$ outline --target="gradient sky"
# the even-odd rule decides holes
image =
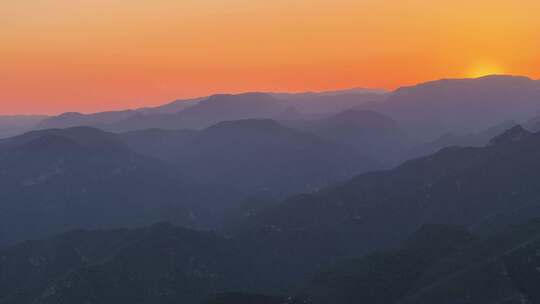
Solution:
[[[221,92],[326,90],[360,86],[390,88],[438,78],[478,76],[495,73],[518,74],[540,79],[540,1],[536,0],[468,0],[235,0],[17,0],[0,3],[0,114],[27,113],[56,113],[66,111],[87,112],[162,104],[173,99]]]

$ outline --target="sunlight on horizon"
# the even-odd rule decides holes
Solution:
[[[508,73],[501,66],[493,63],[483,63],[479,64],[474,65],[468,70],[467,75],[468,78],[478,78],[493,75],[502,75]]]

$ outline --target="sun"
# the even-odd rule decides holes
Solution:
[[[474,65],[469,69],[467,73],[467,77],[472,78],[478,78],[491,75],[500,75],[505,73],[503,68],[500,66],[496,64],[490,63],[483,63],[481,64],[476,64]]]

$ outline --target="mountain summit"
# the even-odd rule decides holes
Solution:
[[[520,141],[532,135],[532,133],[523,128],[521,125],[517,125],[509,129],[503,133],[493,138],[490,142],[491,145],[495,145],[508,144]]]

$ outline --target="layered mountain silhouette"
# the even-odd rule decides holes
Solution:
[[[80,126],[84,126],[106,128],[119,122],[133,118],[140,117],[145,115],[158,117],[167,116],[167,114],[173,114],[195,105],[205,98],[195,98],[193,99],[178,100],[156,107],[150,107],[131,110],[109,111],[86,114],[75,112],[67,112],[56,116],[48,117],[43,117],[40,122],[36,122],[34,128],[39,129],[62,128],[67,128]]]
[[[379,165],[356,150],[321,138],[315,135],[287,128],[274,121],[253,119],[220,123],[200,131],[190,130],[167,131],[154,129],[115,134],[88,127],[40,130],[0,141],[0,197],[4,203],[0,228],[1,244],[32,238],[37,238],[79,227],[87,228],[129,226],[147,224],[153,221],[167,220],[191,227],[215,228],[243,204],[246,197],[260,196],[270,198],[282,198],[297,191],[313,191],[338,181],[344,180],[360,172],[375,168]]]
[[[212,191],[192,181],[163,163],[140,155],[132,151],[113,134],[85,127],[65,129],[56,129],[33,132],[0,141],[0,198],[2,205],[0,216],[0,245],[24,239],[43,237],[50,234],[80,227],[114,227],[147,224],[160,220],[169,220],[190,226],[202,224],[212,214],[222,212],[228,203],[239,199],[234,192],[215,186],[211,186]]]
[[[236,187],[243,192],[250,194],[259,193],[272,196],[289,194],[299,191],[313,191],[337,181],[346,179],[360,172],[376,168],[378,164],[371,160],[360,151],[338,143],[325,139],[313,134],[285,127],[277,122],[269,119],[250,119],[244,120],[222,122],[200,131],[190,131],[186,130],[172,131],[148,130],[123,134],[122,138],[135,151],[170,162],[180,167],[183,172],[203,182],[224,184]]]
[[[120,120],[124,120],[138,113],[132,110],[126,110],[124,111],[117,111],[103,112],[91,114],[85,114],[74,112],[69,112],[56,116],[48,118],[37,124],[36,129],[66,128],[82,126],[94,127],[105,126]]]
[[[122,131],[137,130],[151,128],[174,129],[188,128],[195,129],[205,128],[222,121],[245,119],[268,118],[279,118],[280,115],[287,113],[288,106],[283,102],[267,94],[261,93],[247,93],[236,95],[214,95],[200,101],[196,104],[181,111],[173,114],[164,114],[150,115],[140,114],[118,122],[105,128],[115,131]]]
[[[17,116],[0,116],[0,138],[4,138],[17,135],[31,130],[35,125],[47,117],[46,116],[32,115],[21,115]]]
[[[0,304],[60,303],[313,304],[383,303],[388,304],[452,303],[539,303],[540,231],[540,137],[537,111],[540,104],[540,82],[523,77],[491,76],[474,79],[449,79],[420,84],[390,92],[362,89],[331,92],[287,94],[281,93],[223,94],[173,102],[159,107],[89,114],[67,113],[53,117],[0,117]]]
[[[425,139],[434,138],[445,133],[451,133],[464,134],[472,132],[478,132],[505,121],[511,120],[521,122],[529,119],[537,114],[540,108],[540,82],[524,77],[502,76],[488,76],[476,79],[455,79],[441,80],[419,84],[414,86],[400,88],[393,92],[385,102],[373,104],[365,107],[390,116],[400,123],[404,127],[408,129],[411,135]]]
[[[149,115],[158,114],[173,114],[179,112],[192,106],[207,98],[205,97],[198,97],[200,98],[182,99],[176,100],[172,102],[156,107],[148,107],[136,109],[137,112]]]
[[[414,146],[405,156],[405,159],[411,159],[429,155],[434,153],[444,148],[451,147],[479,147],[487,145],[491,139],[516,125],[516,123],[512,121],[506,121],[508,122],[503,122],[480,132],[474,132],[466,134],[456,134],[448,133],[443,135],[432,141]]]
[[[66,113],[45,119],[35,126],[39,129],[58,128],[65,128],[79,126],[88,126],[101,128],[110,131],[128,131],[152,128],[169,129],[193,128],[198,129],[208,127],[218,122],[231,120],[265,118],[280,119],[298,119],[310,114],[322,114],[339,112],[369,102],[384,100],[386,95],[384,91],[360,89],[331,92],[292,94],[280,94],[266,93],[222,94],[205,97],[175,101],[158,107],[119,111],[92,113],[94,114]]]
[[[355,88],[357,89],[342,90],[338,91],[298,93],[273,93],[272,96],[284,101],[291,107],[302,113],[313,115],[321,115],[340,112],[360,106],[369,103],[374,103],[386,100],[388,96],[388,91],[377,89]]]
[[[278,254],[287,254],[292,239],[295,243],[297,256],[294,263],[300,276],[301,268],[307,274],[314,269],[313,265],[331,263],[334,258],[358,255],[373,249],[393,246],[425,223],[435,223],[465,226],[479,233],[490,233],[508,225],[526,221],[540,214],[538,190],[539,163],[537,156],[540,151],[540,135],[531,133],[518,126],[495,138],[485,147],[448,148],[430,156],[410,161],[392,170],[366,173],[338,186],[328,188],[312,194],[294,196],[275,206],[245,216],[243,223],[234,230],[238,233],[255,237],[262,242],[272,244]]]
[[[539,112],[540,82],[524,77],[502,76],[488,76],[476,79],[451,79],[428,82],[409,87],[400,88],[392,92],[364,89],[329,92],[292,94],[288,93],[249,93],[233,95],[224,94],[185,100],[179,100],[159,107],[91,114],[67,113],[46,119],[37,125],[38,129],[84,126],[98,127],[109,131],[122,132],[154,128],[174,130],[186,128],[201,129],[223,121],[246,119],[269,119],[292,121],[302,121],[312,119],[322,119],[350,109],[369,110],[391,117],[405,133],[409,134],[408,141],[409,146],[431,142],[445,134],[454,134],[460,136],[479,133],[504,121],[526,122]]]
[[[402,158],[403,151],[407,149],[408,145],[408,138],[404,130],[391,118],[376,112],[363,110],[350,109],[319,119],[287,121],[283,123],[294,128],[315,134],[321,137],[334,142],[353,147],[364,154],[380,161],[387,162]]]

